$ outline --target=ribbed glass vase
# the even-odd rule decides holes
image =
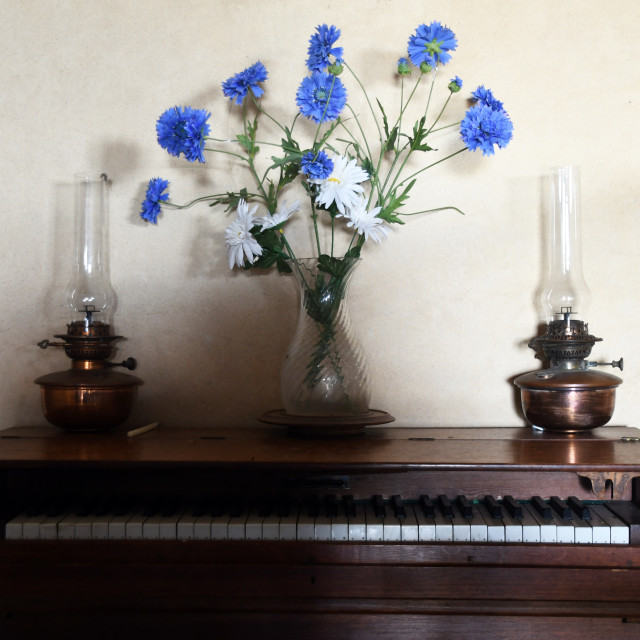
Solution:
[[[290,264],[299,289],[299,316],[296,331],[285,358],[281,376],[282,394],[286,413],[292,416],[337,417],[347,417],[365,414],[369,411],[370,391],[370,376],[364,354],[352,326],[348,305],[348,289],[351,277],[360,260],[355,258],[333,259],[324,262],[314,258],[293,260]]]

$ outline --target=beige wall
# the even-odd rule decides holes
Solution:
[[[131,426],[157,419],[170,425],[249,425],[264,410],[279,407],[279,367],[296,315],[293,284],[277,276],[228,272],[222,235],[229,221],[219,209],[198,208],[165,215],[157,227],[144,224],[137,215],[147,179],[158,175],[170,180],[178,200],[242,185],[239,176],[217,158],[214,166],[193,166],[170,157],[155,142],[155,118],[169,106],[186,104],[211,110],[214,134],[229,138],[237,132],[237,112],[221,94],[220,82],[259,59],[270,71],[265,105],[288,122],[293,114],[293,95],[305,71],[307,41],[317,23],[339,25],[345,54],[373,94],[390,103],[394,97],[392,69],[417,24],[439,20],[455,30],[460,46],[442,75],[463,77],[466,92],[484,82],[505,104],[516,126],[513,144],[490,159],[469,152],[432,171],[413,194],[412,207],[460,206],[466,216],[447,212],[410,220],[382,246],[368,246],[352,289],[353,314],[374,370],[373,406],[393,413],[398,424],[419,426],[522,425],[511,378],[539,366],[526,344],[536,333],[538,318],[532,301],[541,276],[541,177],[555,164],[580,164],[583,181],[584,271],[592,292],[590,330],[604,339],[593,352],[598,360],[627,359],[613,423],[637,426],[640,407],[640,316],[638,143],[640,135],[640,4],[635,0],[531,0],[366,1],[298,0],[222,2],[218,0],[0,0],[0,96],[2,225],[1,229],[0,426],[44,423],[34,377],[69,366],[63,353],[38,350],[35,342],[63,331],[67,320],[64,293],[71,267],[72,176],[78,171],[107,172],[111,179],[111,279],[120,299],[114,326],[129,339],[119,345],[118,357],[135,356],[144,382]],[[465,112],[461,98],[451,115]]]

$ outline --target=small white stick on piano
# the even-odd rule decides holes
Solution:
[[[139,428],[128,431],[127,434],[128,437],[134,437],[148,432],[158,427],[160,422],[154,422]]]

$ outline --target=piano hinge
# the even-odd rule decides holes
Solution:
[[[619,500],[624,498],[627,488],[634,475],[627,472],[608,472],[582,472],[578,473],[579,476],[590,480],[593,493],[600,499],[606,500],[610,499]]]

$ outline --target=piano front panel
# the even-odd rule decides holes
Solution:
[[[512,638],[515,623],[519,638],[535,638],[549,620],[568,638],[589,638],[594,630],[616,639],[636,636],[640,617],[640,545],[632,538],[629,544],[508,542],[505,525],[502,541],[460,540],[383,540],[369,540],[325,540],[329,520],[320,513],[318,522],[304,522],[306,540],[259,540],[258,529],[245,523],[225,539],[186,540],[140,539],[76,539],[75,531],[87,531],[83,514],[72,528],[57,521],[69,539],[0,540],[0,633],[13,638],[37,621],[62,626],[89,618],[106,630],[113,621],[130,621],[135,613],[157,634],[181,620],[184,629],[197,622],[238,637],[299,637],[301,627],[307,630],[305,638],[389,638],[406,628],[406,638],[443,638],[436,631],[468,621],[466,638]],[[377,430],[369,436],[335,441],[295,440],[276,430],[217,431],[161,430],[131,440],[122,434],[68,435],[55,430],[14,429],[0,433],[0,463],[3,475],[2,512],[5,521],[37,502],[83,505],[88,512],[108,500],[132,500],[140,506],[159,502],[184,504],[206,498],[250,498],[257,506],[267,498],[309,499],[348,496],[375,511],[374,494],[382,497],[387,513],[391,513],[393,496],[402,496],[404,506],[415,508],[422,494],[447,496],[455,504],[461,494],[484,512],[492,506],[483,499],[490,494],[499,504],[507,494],[528,504],[532,497],[574,496],[593,505],[614,498],[634,515],[640,493],[640,449],[633,429],[604,429],[577,438],[533,437],[529,430],[470,430]],[[149,536],[159,534],[163,519],[150,516]],[[275,535],[273,522],[262,522],[262,537]],[[492,624],[470,624],[479,616]],[[277,530],[294,524],[280,521]]]

